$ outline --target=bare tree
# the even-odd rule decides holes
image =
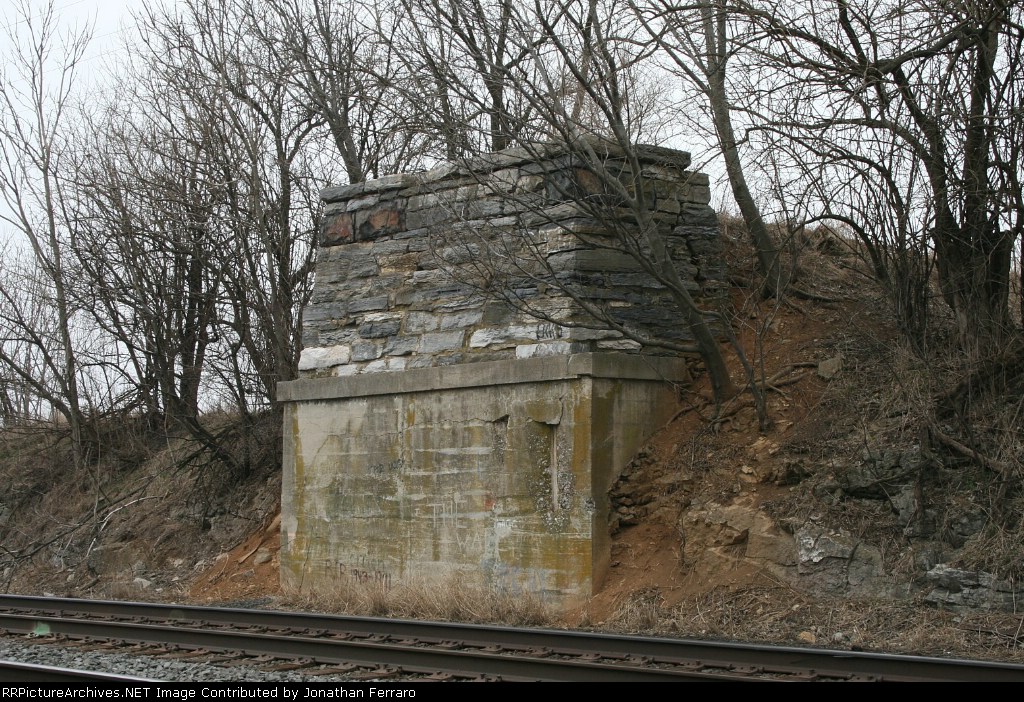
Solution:
[[[299,347],[299,314],[311,287],[313,223],[318,210],[317,191],[327,182],[321,170],[325,158],[310,140],[328,134],[318,112],[303,99],[295,77],[302,72],[293,52],[281,50],[281,26],[261,26],[248,5],[198,1],[171,8],[150,9],[139,21],[135,61],[122,78],[126,87],[84,129],[79,141],[80,167],[73,181],[78,233],[71,248],[90,287],[92,316],[123,363],[109,371],[134,392],[120,399],[127,408],[142,407],[157,427],[178,431],[238,471],[248,470],[248,458],[229,447],[273,439],[251,430],[266,410],[275,408],[276,383],[295,376]],[[201,418],[203,408],[228,406],[239,413],[241,422],[213,433]]]
[[[317,191],[324,181],[317,173],[321,156],[310,147],[310,140],[322,124],[320,115],[297,94],[291,77],[303,69],[296,56],[262,40],[268,27],[256,28],[263,19],[246,13],[247,6],[194,0],[167,11],[151,11],[142,29],[150,46],[151,68],[170,89],[185,97],[193,109],[205,112],[214,136],[204,146],[204,159],[218,187],[213,219],[220,244],[212,254],[222,275],[223,295],[218,302],[221,359],[230,365],[218,371],[229,381],[239,410],[246,412],[265,403],[274,404],[277,382],[295,377],[299,348],[299,312],[310,291],[313,226],[317,211]]]
[[[67,209],[72,199],[66,197],[68,172],[75,170],[67,140],[71,111],[71,100],[77,69],[89,39],[89,30],[60,34],[59,17],[52,1],[39,13],[25,1],[17,6],[17,21],[7,26],[10,54],[0,68],[0,194],[5,208],[0,209],[0,220],[12,226],[29,246],[42,279],[35,292],[46,291],[57,321],[50,335],[31,327],[34,315],[26,310],[13,311],[6,321],[23,324],[21,342],[34,345],[39,362],[45,366],[48,379],[34,378],[12,358],[0,358],[66,419],[71,435],[76,463],[84,460],[84,415],[79,385],[81,370],[74,330],[77,309],[74,291],[75,273],[67,252],[75,236],[74,217]],[[13,307],[26,299],[7,294],[5,302]]]
[[[732,114],[742,109],[737,96],[746,92],[731,79],[732,73],[744,73],[744,66],[735,66],[747,40],[747,30],[741,14],[731,12],[727,0],[708,0],[691,5],[682,6],[660,0],[641,3],[631,1],[630,6],[674,74],[685,82],[680,112],[700,115],[696,129],[702,130],[705,114],[714,131],[717,148],[724,162],[732,194],[741,213],[755,250],[766,296],[779,296],[787,288],[792,272],[784,272],[780,259],[780,246],[772,236],[748,181],[741,147],[746,140],[737,136]],[[747,98],[765,92],[769,86],[762,85],[747,93]],[[707,110],[697,109],[702,102]],[[760,75],[759,80],[766,81],[766,76]]]
[[[52,412],[64,402],[62,388],[54,379],[53,370],[57,362],[52,356],[52,350],[59,347],[58,321],[46,275],[40,271],[33,257],[21,254],[9,243],[0,252],[0,426],[9,427],[31,424],[51,417]]]
[[[245,3],[240,8],[249,26],[268,50],[274,52],[276,63],[290,67],[280,74],[280,79],[294,85],[293,99],[310,107],[319,122],[325,125],[344,166],[349,183],[405,171],[422,165],[421,160],[435,137],[416,119],[421,108],[414,98],[416,94],[399,87],[410,80],[393,37],[397,26],[393,15],[370,3],[339,4],[302,2],[298,0],[275,0],[268,3]]]
[[[764,67],[787,75],[788,97],[773,104],[763,128],[795,144],[819,144],[799,154],[813,164],[817,153],[847,161],[855,190],[875,189],[880,170],[869,165],[878,150],[892,155],[885,168],[893,180],[886,191],[907,193],[902,204],[896,203],[897,217],[908,217],[931,245],[919,253],[934,256],[942,295],[958,320],[962,347],[976,351],[1004,339],[1011,329],[1008,304],[1011,256],[1024,224],[1020,180],[1021,80],[1021,8],[1015,3],[922,4],[897,0],[881,3],[843,1],[832,6],[778,5],[738,2],[731,6],[757,28],[763,39],[756,45]],[[851,221],[860,217],[852,208],[848,213]]]
[[[130,98],[126,90],[104,118],[91,124],[91,143],[82,149],[87,153],[78,183],[84,227],[74,250],[92,287],[96,324],[117,342],[129,361],[124,367],[125,380],[135,386],[137,399],[128,402],[129,407],[141,406],[152,421],[195,423],[198,414],[211,340],[215,338],[223,274],[212,253],[220,244],[214,219],[220,189],[206,153],[217,129],[185,105],[167,99],[160,110],[139,108],[149,104],[146,75],[137,75],[132,82],[138,93]]]
[[[396,42],[407,74],[412,81],[412,92],[421,108],[417,115],[422,125],[441,138],[445,146],[444,157],[453,160],[513,146],[525,135],[528,139],[532,105],[522,100],[514,85],[517,76],[529,75],[538,44],[545,40],[535,26],[525,35],[521,16],[529,10],[512,0],[400,0],[398,11],[399,28],[386,40]],[[557,23],[558,5],[538,3],[533,14],[544,15],[548,21]]]

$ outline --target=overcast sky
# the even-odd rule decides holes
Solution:
[[[132,13],[142,10],[144,0],[52,0],[62,31],[71,31],[92,28],[92,37],[82,63],[83,74],[92,79],[102,76],[104,67],[111,65],[116,66],[123,47],[123,32],[131,32]],[[24,18],[26,6],[33,21],[39,21],[45,13],[46,0],[0,0],[0,55],[6,56],[10,47],[10,33],[23,33],[28,28]]]
[[[60,35],[91,29],[92,38],[87,47],[76,80],[77,98],[88,100],[90,95],[107,87],[109,70],[124,60],[124,32],[131,33],[132,13],[142,10],[144,0],[119,0],[115,3],[108,0],[53,0]],[[0,60],[8,62],[13,52],[12,35],[25,37],[30,27],[29,22],[41,23],[46,11],[46,0],[0,0]],[[0,223],[0,247],[12,233],[8,223]],[[61,57],[56,54],[47,73],[56,79]],[[3,72],[10,79],[14,79],[18,72],[7,62]],[[0,201],[0,208],[7,212],[5,205]]]

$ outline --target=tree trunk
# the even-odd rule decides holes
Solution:
[[[763,293],[765,297],[775,297],[783,292],[789,281],[783,279],[779,258],[780,253],[768,230],[746,181],[732,123],[725,80],[727,39],[726,14],[723,8],[703,5],[701,9],[705,46],[707,52],[705,70],[707,80],[706,91],[712,110],[713,119],[720,149],[723,156],[732,193],[739,207],[756,252],[759,270],[763,278]]]
[[[952,309],[956,318],[961,345],[967,352],[988,355],[987,348],[999,346],[1008,336],[1011,326],[1008,294],[1013,242],[1011,237],[1001,237],[998,232],[991,232],[972,243],[964,236],[937,232],[935,239],[939,284],[945,299]]]

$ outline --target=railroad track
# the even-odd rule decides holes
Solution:
[[[281,664],[283,660],[332,665],[335,672],[363,677],[458,679],[629,681],[719,680],[728,681],[821,680],[936,681],[1024,681],[1024,665],[855,652],[587,633],[255,610],[0,595],[0,627],[10,633],[66,637],[79,640],[123,641],[162,647],[168,655],[191,655],[205,651]]]

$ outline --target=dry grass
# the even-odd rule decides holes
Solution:
[[[182,601],[187,595],[185,588],[179,584],[175,584],[170,587],[146,587],[136,581],[128,575],[128,579],[118,578],[100,580],[90,594],[90,598],[111,600],[149,602]]]
[[[665,611],[661,597],[656,588],[647,588],[630,593],[618,603],[614,616],[605,625],[616,630],[630,633],[647,634],[657,631],[662,627]]]
[[[392,585],[382,582],[362,582],[347,578],[341,578],[331,583],[316,587],[314,592],[290,593],[285,603],[303,609],[357,615],[421,619],[446,621],[500,623],[515,626],[553,626],[559,623],[558,609],[535,593],[505,589],[497,590],[487,588],[478,575],[464,573],[453,573],[435,580],[415,579]]]
[[[190,441],[177,437],[161,437],[131,415],[118,421],[112,418],[96,422],[90,459],[76,473],[67,438],[61,431],[8,430],[0,433],[0,482],[9,489],[0,499],[0,542],[0,590],[137,599],[174,596],[185,559],[212,558],[277,509],[280,488],[277,461],[262,445],[248,474],[242,480],[210,462],[183,460],[196,450]],[[136,574],[154,582],[152,591],[133,582]]]
[[[888,422],[884,439],[891,445],[920,445],[930,464],[922,479],[929,505],[937,511],[937,537],[959,547],[953,562],[963,568],[987,571],[1001,578],[1020,581],[1024,576],[1024,496],[1020,487],[1024,472],[1024,444],[1020,432],[1024,403],[1018,388],[1024,381],[1024,350],[997,354],[986,362],[956,356],[955,347],[937,343],[924,358],[897,346],[882,357],[888,361],[892,387],[879,389],[875,416]],[[957,521],[970,513],[984,513],[985,528],[962,543],[956,537]],[[993,365],[999,369],[998,377],[991,378]]]
[[[806,645],[843,650],[866,650],[925,655],[966,657],[1024,662],[1024,615],[995,612],[957,613],[889,601],[810,597],[783,585],[768,585],[736,588],[718,587],[673,607],[661,606],[656,596],[641,592],[623,602],[614,620],[607,623],[607,628],[623,632],[797,645]]]

